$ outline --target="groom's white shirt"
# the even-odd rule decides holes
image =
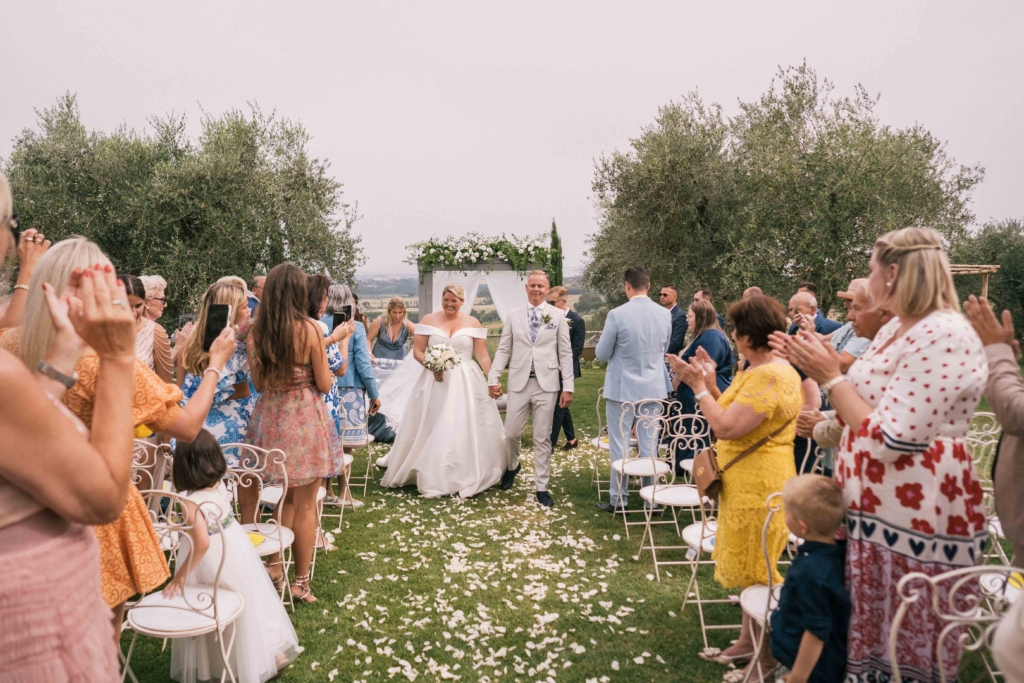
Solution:
[[[541,322],[536,341],[531,341],[529,329],[529,313],[534,307],[530,304],[511,310],[503,324],[503,330],[488,378],[489,386],[499,385],[501,375],[507,364],[509,368],[508,393],[521,391],[527,386],[532,370],[542,390],[556,393],[559,389],[559,374],[562,380],[562,391],[574,392],[573,359],[568,325],[565,312],[544,302],[537,309]],[[551,317],[549,322],[542,321],[545,315]]]

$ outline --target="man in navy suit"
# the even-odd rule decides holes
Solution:
[[[675,285],[670,284],[662,287],[660,294],[660,304],[671,312],[672,332],[667,353],[675,355],[683,350],[685,337],[687,330],[686,313],[681,307],[677,305],[678,291]]]
[[[813,320],[815,330],[818,334],[827,335],[839,329],[842,325],[836,321],[824,317],[819,309],[814,295],[806,291],[798,291],[791,299],[789,303],[789,312],[790,318],[793,322],[789,330],[790,335],[795,334],[798,328],[797,322],[800,318]]]
[[[574,378],[581,378],[580,358],[584,347],[586,332],[584,319],[569,308],[568,293],[565,287],[557,286],[551,288],[548,295],[548,303],[557,308],[566,312],[566,316],[570,329],[570,344],[572,349]],[[564,451],[575,449],[579,446],[575,433],[570,408],[556,405],[553,417],[551,443],[553,447],[557,445],[559,433],[564,429],[566,442],[562,449]]]

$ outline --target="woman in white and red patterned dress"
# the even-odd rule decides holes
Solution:
[[[890,625],[898,605],[897,584],[906,573],[921,572],[932,576],[960,567],[975,565],[985,537],[984,495],[963,441],[987,379],[987,366],[980,339],[959,309],[950,271],[938,232],[910,227],[877,239],[872,253],[869,286],[875,305],[897,315],[879,331],[868,351],[850,368],[845,382],[839,370],[838,358],[816,339],[798,338],[788,343],[791,360],[830,391],[830,400],[845,424],[836,474],[847,504],[846,584],[853,606],[848,642],[847,681],[886,681],[892,674],[887,650]],[[961,653],[954,636],[944,641],[940,658],[935,653],[942,624],[932,616],[927,597],[911,608],[897,642],[897,658],[905,681],[939,681],[938,660],[950,678],[955,677]]]

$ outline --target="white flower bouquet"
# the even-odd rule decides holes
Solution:
[[[425,350],[423,364],[425,368],[434,373],[438,381],[443,381],[443,374],[461,364],[461,358],[456,350],[448,344],[444,343],[440,343],[430,346]]]

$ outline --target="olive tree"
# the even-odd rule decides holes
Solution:
[[[237,111],[203,118],[201,134],[195,142],[186,136],[184,119],[175,115],[151,120],[152,133],[141,133],[122,127],[108,133],[88,130],[82,125],[75,97],[69,94],[39,113],[38,129],[26,129],[16,138],[12,153],[4,164],[24,227],[36,227],[55,240],[79,234],[98,242],[121,273],[162,275],[168,280],[169,317],[192,309],[205,287],[223,275],[237,275],[249,280],[283,261],[292,261],[310,273],[325,273],[350,285],[362,257],[358,237],[351,232],[356,210],[342,200],[342,185],[329,175],[329,162],[311,157],[306,149],[310,138],[300,124],[268,116],[255,107],[247,114]]]
[[[767,91],[755,102],[741,102],[739,114],[727,119],[718,105],[705,105],[696,93],[661,108],[654,123],[642,130],[626,152],[616,151],[597,160],[593,185],[599,217],[599,231],[590,237],[585,277],[590,285],[615,298],[626,266],[645,265],[656,284],[675,283],[681,290],[709,286],[719,301],[737,298],[746,287],[757,285],[770,294],[787,299],[801,279],[814,281],[826,311],[852,278],[865,275],[872,241],[887,231],[913,225],[937,228],[953,246],[963,239],[973,218],[968,206],[971,190],[983,178],[982,168],[961,166],[947,156],[944,145],[920,125],[898,130],[881,123],[874,110],[878,100],[858,85],[853,97],[835,97],[832,85],[805,65],[781,70]]]

